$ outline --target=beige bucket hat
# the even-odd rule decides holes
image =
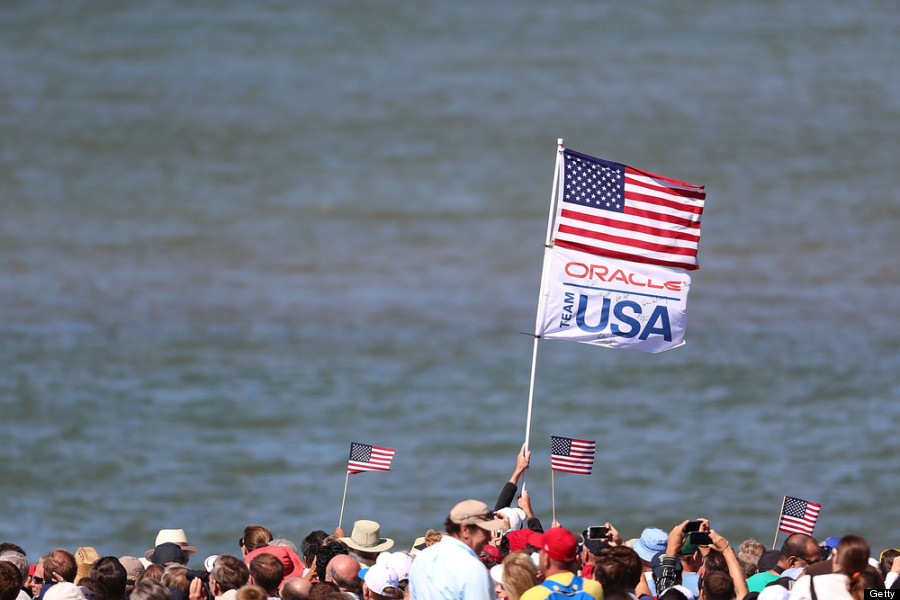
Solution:
[[[339,538],[340,541],[353,549],[364,552],[381,552],[390,549],[395,542],[391,539],[381,537],[380,528],[380,523],[369,520],[359,520],[355,522],[350,537]]]

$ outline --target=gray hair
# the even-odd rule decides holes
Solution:
[[[27,557],[23,554],[14,550],[7,550],[0,553],[0,561],[11,562],[21,573],[23,582],[28,578],[29,568],[29,563]]]
[[[275,546],[284,547],[289,549],[296,554],[299,554],[298,550],[295,544],[289,540],[284,538],[278,538],[274,539],[267,544],[269,546]]]

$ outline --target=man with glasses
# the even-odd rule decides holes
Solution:
[[[817,563],[821,558],[820,550],[816,539],[806,534],[796,533],[789,536],[785,541],[781,549],[778,562],[771,570],[751,576],[747,581],[749,592],[761,592],[767,584],[783,576],[784,572],[790,569],[804,569],[813,564]]]
[[[507,522],[495,516],[485,503],[475,500],[466,500],[454,506],[445,522],[446,535],[441,540],[418,553],[410,568],[409,589],[412,600],[427,600],[435,598],[459,600],[493,600],[494,594],[488,571],[479,559],[479,554],[494,532],[503,529]]]

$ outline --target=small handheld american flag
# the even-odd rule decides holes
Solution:
[[[351,442],[350,454],[348,464],[348,474],[355,474],[367,471],[390,471],[391,462],[396,450],[355,442]]]
[[[819,512],[821,508],[821,504],[811,502],[797,498],[785,496],[779,524],[779,530],[789,533],[802,533],[811,535],[813,531]]]
[[[595,451],[595,442],[551,435],[551,470],[587,475],[591,474]]]

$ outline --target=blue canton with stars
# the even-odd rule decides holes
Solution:
[[[805,518],[808,502],[792,497],[788,497],[785,502],[783,514],[797,518]]]
[[[564,155],[565,161],[565,168],[564,201],[592,208],[597,208],[622,213],[625,207],[624,189],[625,179],[625,167],[616,163],[600,162],[591,161],[579,155],[566,151]]]
[[[571,446],[572,440],[569,438],[555,436],[551,436],[551,454],[562,456],[569,456],[571,451]]]
[[[372,449],[372,445],[367,445],[355,443],[351,443],[351,447],[350,460],[360,462],[369,462],[371,459]]]

